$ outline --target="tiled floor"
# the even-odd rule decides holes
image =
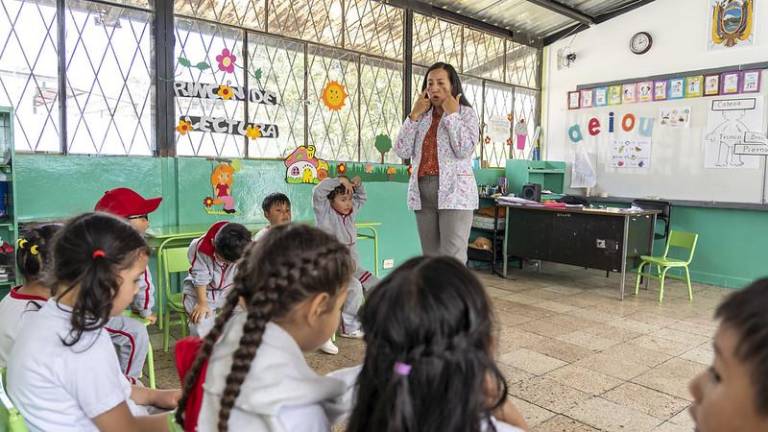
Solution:
[[[622,303],[618,299],[618,275],[606,278],[604,273],[546,263],[541,272],[515,270],[507,281],[485,273],[478,273],[493,300],[499,325],[499,342],[498,361],[509,382],[509,391],[534,432],[631,431],[679,432],[692,430],[692,423],[686,410],[692,401],[686,385],[693,376],[707,367],[712,359],[711,338],[716,328],[711,318],[714,309],[728,290],[705,286],[694,286],[694,302],[688,302],[685,285],[668,281],[663,305],[657,303],[657,284],[651,282],[649,291],[642,290],[637,298],[629,294]],[[339,339],[340,355],[313,354],[307,355],[309,364],[322,373],[360,363],[365,347],[358,341]],[[159,385],[163,387],[179,386],[169,355],[159,351],[156,355]],[[152,341],[155,347],[162,347],[160,335],[154,333]],[[627,281],[628,293],[634,281]]]

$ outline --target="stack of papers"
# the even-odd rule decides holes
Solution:
[[[539,202],[512,196],[502,196],[497,199],[497,202],[502,205],[515,205],[519,206],[523,205],[536,206],[543,206],[543,204]]]

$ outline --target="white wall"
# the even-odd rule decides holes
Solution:
[[[754,26],[755,44],[750,47],[739,47],[718,51],[706,51],[709,0],[656,0],[656,1],[551,45],[545,54],[546,72],[544,87],[546,101],[543,124],[544,134],[544,157],[550,160],[565,160],[568,156],[566,129],[567,106],[566,102],[567,92],[576,89],[577,85],[617,80],[758,62],[768,61],[768,5],[765,0],[756,1]],[[643,55],[634,55],[629,49],[629,41],[632,35],[641,31],[647,31],[652,35],[653,45],[650,51]],[[569,44],[577,56],[576,62],[569,68],[557,70],[557,50]]]

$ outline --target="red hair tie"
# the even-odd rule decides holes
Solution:
[[[95,249],[92,254],[92,259],[95,260],[99,258],[104,258],[106,255],[103,249]]]

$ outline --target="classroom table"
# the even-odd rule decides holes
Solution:
[[[635,267],[641,255],[652,255],[657,210],[634,210],[613,208],[601,209],[577,207],[559,208],[540,205],[512,205],[499,201],[506,209],[503,248],[503,277],[508,275],[507,260],[509,256],[554,262],[621,273],[619,292],[620,300],[624,299],[626,274],[629,259]]]
[[[158,263],[156,287],[162,287],[164,274],[159,267],[165,249],[172,246],[176,247],[188,245],[193,240],[203,235],[210,228],[210,224],[198,224],[196,225],[186,225],[151,228],[147,231],[148,242],[155,251]],[[375,276],[379,276],[378,264],[379,260],[379,235],[377,227],[381,226],[381,222],[367,221],[356,222],[357,230],[366,230],[366,233],[358,232],[357,239],[372,239],[374,260],[375,265],[373,271]],[[162,289],[157,289],[157,304],[158,326],[161,328],[164,305],[164,293]],[[254,233],[266,227],[266,222],[259,223],[247,223],[243,224],[248,230]],[[295,222],[312,224],[312,221],[297,221]]]

